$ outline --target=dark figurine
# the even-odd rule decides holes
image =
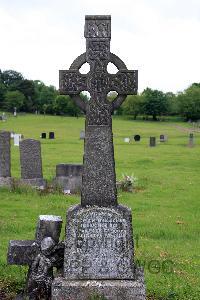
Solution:
[[[26,294],[25,299],[27,298],[31,300],[40,300],[42,299],[47,300],[51,299],[51,285],[54,277],[53,274],[53,267],[61,268],[63,264],[63,260],[64,244],[62,243],[56,244],[54,240],[50,237],[46,237],[41,241],[40,252],[35,258],[30,268],[28,276],[27,286],[25,294]]]

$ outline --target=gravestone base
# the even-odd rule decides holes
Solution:
[[[22,185],[28,185],[34,187],[41,187],[46,188],[47,184],[46,180],[42,178],[34,178],[32,179],[21,179],[20,182]]]
[[[66,176],[58,176],[60,177],[55,177],[53,181],[53,185],[62,189],[63,190],[70,190],[70,193],[74,194],[75,193],[80,193],[82,185],[82,180],[81,176],[70,176],[72,177]]]
[[[52,288],[52,300],[63,300],[61,299],[70,300],[87,300],[91,297],[95,295],[102,296],[107,300],[146,300],[145,292],[144,277],[143,270],[140,268],[136,268],[136,276],[135,280],[68,280],[64,278],[60,277],[56,278],[53,283]]]
[[[12,187],[13,183],[13,178],[11,177],[0,177],[0,187],[5,187],[3,186],[8,187]]]

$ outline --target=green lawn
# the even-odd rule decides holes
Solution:
[[[135,193],[119,193],[118,198],[120,203],[131,207],[133,215],[133,223],[135,242],[135,257],[145,269],[145,278],[149,299],[165,299],[196,300],[200,298],[200,280],[199,276],[200,258],[200,224],[199,220],[200,176],[200,133],[195,133],[195,147],[191,148],[187,147],[188,139],[188,129],[190,125],[179,122],[151,122],[135,121],[116,117],[113,121],[113,128],[117,179],[121,178],[122,174],[135,175],[138,179],[138,185]],[[39,214],[50,214],[61,215],[65,223],[66,210],[69,206],[80,202],[80,198],[76,196],[66,196],[58,194],[40,195],[34,191],[18,189],[13,193],[5,189],[0,189],[0,290],[14,292],[22,287],[26,272],[26,268],[17,266],[6,266],[6,259],[7,247],[9,239],[30,239],[34,238],[36,222]],[[43,169],[44,177],[50,180],[55,176],[55,167],[57,163],[82,162],[83,150],[83,141],[79,139],[80,130],[84,128],[84,118],[25,115],[16,118],[12,117],[5,123],[0,122],[0,129],[12,130],[18,133],[23,133],[25,137],[39,139],[41,132],[55,131],[55,140],[41,140],[42,146]],[[20,178],[19,153],[19,148],[12,145],[12,176]],[[154,136],[158,138],[160,134],[167,134],[169,138],[167,143],[162,144],[158,143],[156,148],[149,148],[149,136]],[[124,143],[123,139],[134,134],[141,134],[141,142],[128,144]],[[62,234],[64,238],[64,229]]]

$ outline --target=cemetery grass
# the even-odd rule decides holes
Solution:
[[[200,133],[195,133],[195,147],[191,148],[187,147],[190,125],[172,120],[167,122],[134,121],[127,118],[114,117],[113,128],[117,179],[121,180],[122,174],[133,175],[138,178],[134,193],[127,193],[119,191],[118,196],[119,203],[132,208],[135,245],[135,258],[139,264],[144,266],[148,299],[166,299],[195,300],[199,299],[200,287],[199,269],[200,265],[199,203],[200,187],[199,181],[200,159]],[[8,242],[12,239],[34,239],[35,229],[38,215],[43,214],[61,215],[65,223],[66,210],[70,206],[80,202],[80,196],[65,196],[58,192],[51,194],[42,194],[27,188],[16,187],[12,192],[4,188],[0,189],[0,299],[8,298],[12,299],[15,293],[22,288],[28,268],[20,266],[7,266],[6,257]],[[15,118],[11,116],[6,123],[0,123],[0,129],[11,130],[23,134],[27,138],[39,139],[41,132],[55,131],[56,140],[41,140],[42,146],[43,169],[44,177],[50,181],[55,176],[55,165],[59,163],[82,163],[83,141],[79,139],[80,130],[84,129],[84,118],[26,115]],[[12,142],[12,176],[20,178],[19,153],[18,147],[14,147]],[[160,134],[167,134],[169,139],[165,144],[158,143],[156,148],[150,148],[148,144],[150,135],[158,138]],[[128,144],[124,143],[123,139],[134,134],[140,134],[142,140],[138,143],[132,142]],[[64,224],[61,237],[64,238]]]

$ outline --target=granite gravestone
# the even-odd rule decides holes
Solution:
[[[156,137],[150,137],[149,144],[150,147],[155,147],[156,145]]]
[[[38,220],[35,238],[35,240],[11,240],[9,243],[7,259],[8,264],[15,265],[29,265],[29,271],[27,276],[26,285],[24,292],[16,299],[50,299],[51,293],[51,286],[53,278],[53,267],[59,268],[63,268],[64,245],[61,241],[59,244],[59,240],[62,224],[62,220],[60,216],[46,215],[41,215]]]
[[[189,147],[193,147],[194,145],[194,135],[195,134],[191,133],[189,135],[189,144],[188,145]]]
[[[55,139],[55,135],[54,132],[49,132],[49,139]]]
[[[136,135],[135,134],[134,139],[136,142],[140,141],[141,137],[140,135]]]
[[[85,23],[86,53],[79,56],[72,64],[69,71],[60,71],[60,94],[70,94],[75,102],[86,114],[84,158],[81,204],[70,208],[67,215],[65,250],[64,259],[64,276],[55,279],[52,286],[52,300],[73,300],[77,299],[86,300],[93,294],[98,294],[110,300],[145,300],[144,274],[134,264],[131,210],[118,204],[117,197],[111,114],[122,104],[128,94],[137,94],[137,71],[128,71],[125,65],[120,58],[110,52],[111,16],[86,16]],[[86,103],[80,98],[79,93],[86,89],[91,95],[90,101]],[[107,69],[108,62],[114,63],[118,69],[117,74],[108,74]],[[90,72],[85,75],[80,74],[79,70],[86,61],[90,66]],[[107,101],[107,92],[115,90],[118,94],[117,98],[112,102]]]
[[[11,156],[10,147],[11,149],[10,140],[10,132],[2,131],[0,131],[0,186],[11,186],[13,181],[11,177]]]
[[[71,193],[77,193],[81,191],[82,181],[82,176],[83,166],[80,164],[58,164],[56,167],[56,177],[54,180],[54,184],[59,187],[63,190],[68,190],[70,194]]]
[[[166,142],[168,138],[167,135],[161,134],[160,137],[160,142]]]
[[[39,141],[32,139],[26,139],[20,142],[20,153],[21,175],[21,182],[24,184],[33,185],[31,186],[45,187],[46,185],[46,180],[43,179],[42,167],[41,146],[40,141]]]
[[[42,132],[41,134],[41,138],[44,139],[46,139],[46,132]]]

